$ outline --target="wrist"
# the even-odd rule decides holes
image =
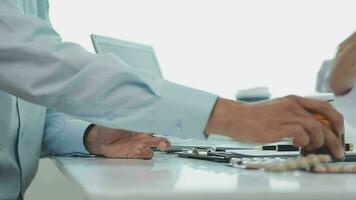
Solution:
[[[239,110],[238,108],[244,105],[243,103],[238,102],[225,99],[221,98],[219,98],[216,103],[210,116],[208,123],[206,127],[205,132],[207,135],[214,134],[222,135],[231,137],[230,133],[232,128],[233,125],[234,127],[234,122],[238,116],[234,114],[238,114],[240,112],[235,110]]]
[[[94,124],[90,124],[85,131],[85,133],[83,139],[84,145],[87,150],[90,154],[100,155],[100,148],[98,148],[98,126]]]
[[[355,81],[344,78],[339,78],[335,76],[331,75],[329,79],[329,85],[331,90],[337,95],[343,95],[350,91],[352,89],[353,83]]]

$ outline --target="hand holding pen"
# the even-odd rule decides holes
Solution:
[[[305,156],[305,155],[312,154],[327,154],[332,155],[333,159],[336,160],[343,160],[344,158],[334,156],[338,154],[340,143],[344,148],[344,152],[345,150],[345,143],[344,138],[344,134],[338,134],[333,132],[335,132],[330,122],[327,118],[320,114],[313,114],[313,115],[317,120],[321,122],[325,135],[325,144],[319,148],[318,149],[314,149],[302,148],[301,150],[301,154]],[[333,140],[335,141],[335,139],[339,141],[339,144],[334,142],[332,143],[328,141]]]

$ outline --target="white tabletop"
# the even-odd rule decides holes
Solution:
[[[88,199],[123,199],[128,200],[133,199],[137,200],[142,199],[163,200],[172,199],[202,199],[206,200],[217,199],[222,200],[235,199],[271,199],[275,200],[284,199],[339,199],[356,199],[356,175],[344,174],[314,174],[301,171],[278,173],[239,169],[219,163],[191,159],[179,158],[175,155],[171,155],[159,153],[151,160],[136,160],[93,158],[80,158],[58,157],[55,158],[56,163],[60,170],[70,179],[79,185],[86,195]]]

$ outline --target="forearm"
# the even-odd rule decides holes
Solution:
[[[243,103],[229,100],[221,98],[218,98],[215,105],[213,110],[209,118],[209,120],[205,130],[206,135],[215,134],[224,134],[232,132],[230,131],[232,123],[231,125],[229,122],[234,121],[239,123],[243,123],[243,118],[239,116],[240,115],[243,115],[242,111],[239,111],[235,113],[239,115],[230,115],[231,111],[236,110],[240,110],[239,107],[244,105]],[[236,127],[236,124],[234,124],[234,127]],[[241,127],[239,126],[237,125],[237,127]]]
[[[356,80],[356,32],[339,45],[339,49],[335,57],[329,80],[330,86],[336,95],[343,95],[351,90]]]
[[[0,89],[30,102],[36,103],[83,120],[113,128],[119,128],[136,131],[157,133],[187,137],[194,137],[203,138],[203,132],[213,105],[217,97],[212,94],[175,84],[157,77],[151,73],[128,66],[119,59],[111,55],[95,55],[88,52],[76,44],[62,42],[61,38],[45,21],[30,15],[25,15],[7,0],[2,0],[0,6]]]

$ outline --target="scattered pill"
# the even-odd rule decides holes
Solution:
[[[284,163],[286,167],[287,170],[294,170],[298,168],[298,165],[296,160],[290,159],[286,161],[284,162],[286,163]]]
[[[355,173],[354,169],[356,166],[356,165],[342,164],[340,165],[318,165],[314,167],[313,167],[311,171],[318,173]]]
[[[301,157],[287,159],[283,158],[232,158],[230,161],[230,165],[235,167],[249,169],[265,169],[266,171],[277,172],[291,171],[300,169],[317,173],[356,173],[356,164],[331,163],[333,159],[328,155],[318,155],[312,154],[305,157],[299,156]]]
[[[353,165],[352,170],[353,173],[356,173],[356,165]]]
[[[248,169],[261,169],[263,167],[263,163],[259,161],[253,161],[255,162],[250,162],[245,164],[245,167]]]
[[[341,166],[333,165],[335,166],[328,166],[327,168],[327,172],[334,173],[339,173],[341,169]]]
[[[313,171],[319,173],[323,173],[327,172],[327,167],[326,167],[322,165],[316,165],[313,169]]]
[[[330,155],[326,155],[323,154],[319,155],[318,156],[318,157],[321,163],[325,163],[333,161],[332,160],[332,159]]]
[[[320,163],[321,162],[318,156],[314,154],[311,154],[306,157],[309,167],[310,166],[314,166]]]
[[[286,167],[285,166],[283,163],[271,163],[267,165],[265,169],[268,171],[277,172],[281,172],[286,171]]]
[[[341,167],[340,171],[344,173],[352,173],[353,171],[353,166],[349,165],[345,165]]]
[[[304,169],[309,167],[308,162],[308,160],[304,157],[298,157],[297,159],[296,157],[296,162],[299,169]]]

